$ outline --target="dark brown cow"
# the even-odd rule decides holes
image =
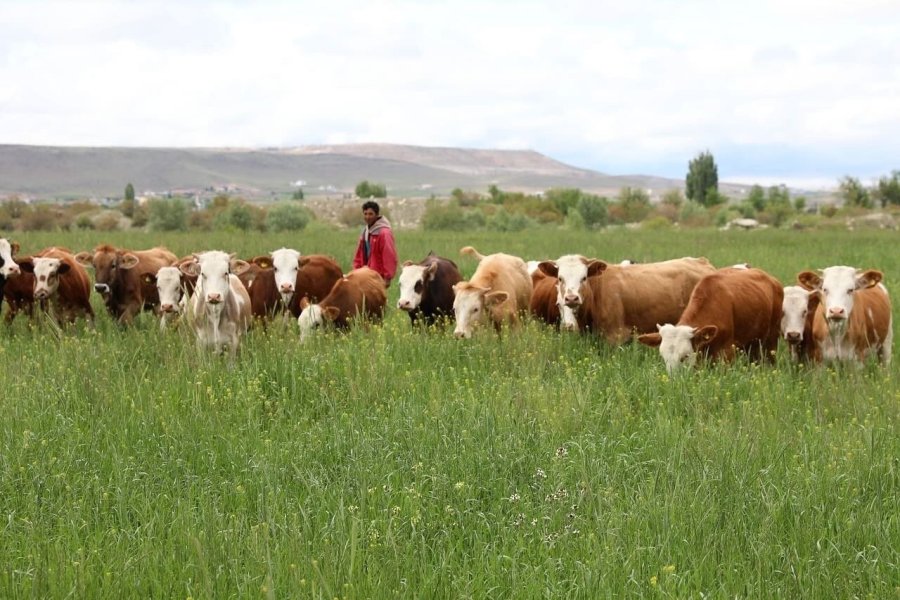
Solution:
[[[300,302],[303,310],[298,319],[302,341],[328,321],[338,328],[347,328],[354,317],[361,314],[369,320],[381,321],[386,303],[386,283],[376,271],[363,267],[352,271],[337,281],[327,296],[319,304],[312,304],[305,298]]]
[[[547,323],[558,327],[560,323],[560,311],[558,301],[558,279],[548,275],[538,269],[531,274],[533,289],[530,305],[530,311],[533,317]]]
[[[90,278],[85,270],[70,252],[56,247],[51,247],[26,260],[22,259],[19,263],[21,271],[33,274],[33,299],[47,305],[59,323],[73,322],[78,316],[83,316],[93,321],[94,313],[90,303]]]
[[[125,324],[131,323],[134,317],[143,310],[152,310],[160,303],[156,286],[148,282],[146,275],[155,275],[161,267],[174,265],[178,258],[164,247],[158,247],[147,250],[133,251],[104,244],[96,247],[93,252],[80,252],[75,257],[81,266],[95,269],[95,279],[94,290],[101,295],[111,316],[119,322]]]
[[[454,317],[453,304],[455,296],[453,286],[461,280],[461,274],[456,264],[451,260],[437,256],[432,252],[417,264],[410,261],[405,262],[399,278],[400,292],[397,307],[408,314],[413,325],[420,320],[426,325],[430,325],[442,318],[452,319]]]
[[[658,325],[658,333],[647,333],[638,337],[640,342],[652,347],[658,347],[670,374],[682,367],[693,365],[700,353],[711,360],[733,361],[737,350],[745,352],[752,361],[766,360],[773,361],[780,333],[783,296],[782,283],[761,269],[725,268],[705,277],[698,282],[691,295],[689,302],[677,324]]]

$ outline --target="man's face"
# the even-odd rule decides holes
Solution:
[[[371,208],[368,208],[363,211],[363,216],[367,226],[370,227],[378,219],[379,215]]]

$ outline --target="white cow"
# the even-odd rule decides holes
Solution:
[[[809,270],[798,274],[798,281],[805,289],[820,293],[825,321],[815,320],[813,332],[820,352],[825,360],[846,360],[854,362],[861,362],[873,354],[879,357],[884,366],[890,365],[893,333],[891,305],[887,290],[882,283],[883,274],[876,270],[863,271],[847,266],[832,266],[821,271],[821,276]]]
[[[237,276],[251,267],[246,261],[235,259],[234,255],[219,251],[210,251],[194,255],[195,261],[180,264],[180,270],[190,276],[198,276],[196,288],[189,304],[192,322],[200,347],[208,347],[217,352],[224,352],[226,347],[233,358],[238,349],[241,335],[248,330],[252,318],[249,294]]]
[[[18,244],[11,243],[5,238],[0,238],[0,277],[7,278],[19,275],[21,271],[12,256],[14,252],[18,250]]]
[[[276,288],[281,295],[284,306],[289,306],[294,294],[298,273],[300,266],[300,252],[292,249],[285,248],[281,248],[270,253],[274,274]]]
[[[156,274],[145,274],[145,279],[156,286],[159,296],[160,329],[164,331],[168,324],[173,322],[181,315],[186,313],[190,295],[184,283],[185,276],[177,266],[160,267]]]

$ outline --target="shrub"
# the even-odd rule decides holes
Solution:
[[[89,215],[85,213],[81,213],[76,219],[75,224],[78,229],[83,230],[91,230],[95,228],[95,224]]]
[[[20,220],[21,226],[24,231],[53,231],[60,227],[57,211],[46,205],[40,205],[34,207],[30,210],[23,212]]]
[[[123,215],[117,211],[105,211],[94,218],[93,225],[96,230],[107,232],[119,230],[121,226],[121,222]]]
[[[511,213],[501,207],[494,215],[487,219],[486,225],[489,230],[507,232],[514,232],[523,230],[534,226],[536,222],[522,214]]]
[[[151,231],[183,231],[187,229],[188,206],[185,201],[177,198],[170,199],[156,199],[152,200],[147,203],[148,215],[148,226]]]
[[[664,230],[671,229],[672,223],[669,219],[662,215],[658,215],[649,218],[641,222],[641,228],[651,230]]]
[[[592,195],[584,195],[579,200],[576,206],[576,209],[580,216],[584,226],[589,229],[596,229],[601,228],[607,225],[609,216],[608,209],[608,201],[604,198]]]
[[[292,203],[280,203],[273,206],[268,210],[265,221],[268,230],[275,232],[288,231],[296,231],[303,230],[307,225],[311,218],[311,214],[305,207]]]

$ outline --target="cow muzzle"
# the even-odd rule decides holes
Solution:
[[[47,299],[49,296],[49,290],[45,289],[41,289],[34,292],[34,296],[36,299],[43,300]]]
[[[471,333],[470,332],[458,330],[454,332],[454,337],[457,339],[467,339],[471,337]]]
[[[20,268],[16,265],[8,265],[4,274],[5,277],[9,278],[17,276],[21,274]]]
[[[160,310],[162,313],[171,314],[176,312],[175,307],[173,304],[161,304],[160,306]]]
[[[784,336],[786,341],[790,344],[794,345],[799,344],[802,340],[802,332],[794,331],[787,331]]]
[[[398,309],[406,311],[410,311],[412,309],[412,305],[411,301],[402,299],[398,300],[397,307]]]
[[[564,304],[570,308],[576,308],[580,306],[582,301],[579,295],[566,294],[564,298]]]
[[[105,295],[110,293],[110,289],[108,284],[102,283],[96,283],[94,286],[94,290],[101,295]]]
[[[217,305],[222,302],[222,298],[221,294],[215,293],[211,293],[207,295],[207,303],[211,305]]]
[[[842,307],[832,307],[828,309],[828,313],[827,318],[831,321],[843,321],[847,317],[845,309]]]

